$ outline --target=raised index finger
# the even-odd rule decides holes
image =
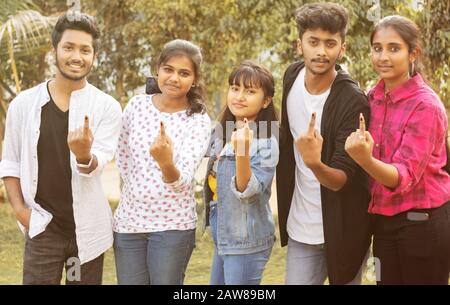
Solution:
[[[87,115],[85,115],[84,120],[83,128],[83,132],[85,132],[85,133],[89,131],[89,119]]]
[[[359,128],[362,133],[364,134],[365,130],[366,132],[366,127],[364,115],[361,112],[360,114],[359,122],[360,124],[360,128]]]
[[[314,134],[316,121],[316,112],[313,112],[311,118],[310,123],[309,121],[308,132],[310,134]]]
[[[248,122],[247,118],[244,118],[244,124],[243,128],[245,136],[248,137],[249,137],[250,131],[249,123]]]
[[[161,121],[160,124],[160,134],[161,136],[165,136],[166,135],[165,130],[165,126],[163,121]]]

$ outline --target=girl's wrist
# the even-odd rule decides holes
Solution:
[[[359,162],[359,165],[364,169],[370,169],[372,167],[374,159],[372,156],[368,156],[370,157],[366,159]]]

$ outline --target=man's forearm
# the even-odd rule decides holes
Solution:
[[[15,177],[5,177],[3,179],[5,186],[8,198],[9,201],[13,209],[16,214],[18,213],[25,208],[26,208],[21,188],[20,183],[20,179]]]
[[[320,184],[334,191],[338,191],[346,184],[347,180],[347,176],[344,171],[330,167],[325,164],[321,162],[315,166],[310,167],[311,171],[312,171],[318,180]]]

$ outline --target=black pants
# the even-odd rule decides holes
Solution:
[[[61,283],[62,273],[65,265],[66,275],[66,285],[100,285],[102,281],[104,255],[103,254],[95,259],[80,266],[78,258],[78,248],[76,242],[75,237],[69,238],[51,230],[47,230],[31,239],[29,238],[28,233],[26,236],[23,271],[23,284],[28,285],[58,285]]]
[[[412,210],[393,216],[387,216],[375,215],[374,249],[374,257],[379,261],[381,274],[377,274],[377,284],[382,285],[407,284],[430,284],[447,285],[449,280],[450,264],[450,201],[437,209],[421,210]],[[419,217],[408,217],[408,212],[428,213],[429,218]]]

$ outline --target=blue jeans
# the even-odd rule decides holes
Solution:
[[[118,284],[123,285],[182,285],[184,280],[186,270],[190,257],[195,246],[195,230],[179,231],[168,231],[148,233],[114,233],[114,247],[116,268]]]
[[[210,281],[210,285],[259,285],[261,281],[265,266],[269,259],[273,247],[257,253],[234,255],[219,255],[217,247],[217,222],[216,207],[212,205],[210,213],[210,223],[212,236],[215,244],[215,249],[212,266]]]
[[[326,260],[326,252],[323,244],[317,245],[311,245],[299,242],[298,242],[290,238],[288,240],[288,246],[286,264],[286,274],[285,283],[288,285],[323,285],[328,275]],[[346,285],[361,285],[362,275],[366,261],[368,257],[366,256],[358,273],[353,280]]]

